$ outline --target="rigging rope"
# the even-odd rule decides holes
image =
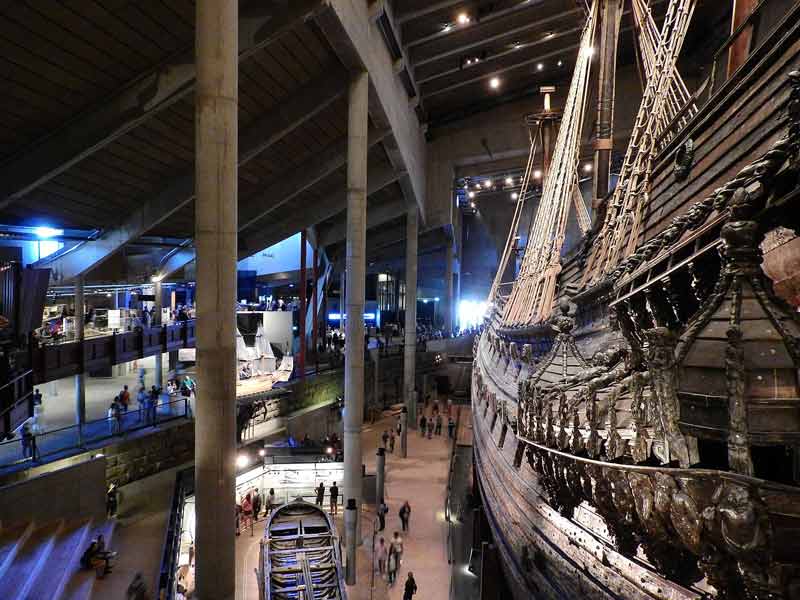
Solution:
[[[554,150],[550,170],[546,175],[543,192],[529,236],[519,274],[503,311],[503,325],[508,326],[519,326],[540,322],[550,317],[560,266],[560,255],[564,240],[570,205],[574,204],[582,230],[588,221],[588,213],[578,190],[578,164],[584,119],[588,98],[589,74],[598,13],[598,1],[594,0],[582,36],[577,60]],[[513,229],[509,236],[509,240],[517,230]],[[491,300],[497,286],[493,286]],[[494,281],[502,275],[500,270]]]
[[[609,202],[602,227],[592,247],[583,275],[582,284],[588,286],[598,283],[621,259],[631,254],[637,245],[644,209],[648,205],[652,163],[666,128],[685,105],[689,104],[689,109],[682,119],[688,119],[693,113],[688,92],[676,69],[676,64],[697,0],[670,0],[665,19],[659,34],[645,0],[633,0],[634,14],[638,25],[642,59],[647,75],[647,83],[620,174],[619,181]]]

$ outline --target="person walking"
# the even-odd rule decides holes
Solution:
[[[394,549],[394,550],[397,555],[398,569],[402,563],[402,561],[404,550],[404,542],[402,537],[399,532],[395,531],[389,546]]]
[[[396,550],[394,545],[390,545],[388,553],[387,566],[387,575],[388,583],[391,587],[395,583],[397,571],[399,567],[399,558]]]
[[[433,432],[434,428],[434,421],[432,416],[428,421],[427,426],[427,437],[428,439],[432,439]]]
[[[383,447],[384,449],[388,449],[389,435],[388,431],[384,430],[381,437],[383,443]]]
[[[385,503],[383,498],[381,498],[378,504],[377,509],[377,513],[379,521],[379,531],[383,531],[385,528],[385,516],[389,511],[388,507]]]
[[[441,413],[436,415],[435,426],[435,435],[440,436],[441,436],[442,432],[443,420]]]
[[[243,499],[242,498],[241,506],[243,518],[243,527],[246,529],[249,525],[251,533],[251,538],[253,535],[253,507],[250,493],[247,493]]]
[[[120,423],[121,413],[117,397],[115,397],[114,401],[111,403],[107,412],[107,416],[109,423],[110,434],[113,435],[120,433]]]
[[[159,400],[160,394],[160,390],[153,384],[150,391],[150,407],[149,422],[154,425],[156,424],[157,408]]]
[[[259,518],[260,514],[262,505],[262,499],[257,488],[254,488],[252,497],[253,513],[253,517],[256,522]]]
[[[137,398],[138,418],[139,422],[142,422],[145,416],[145,412],[147,404],[148,395],[144,387],[140,387],[137,393]]]
[[[453,440],[455,429],[455,422],[452,417],[449,417],[448,422],[448,437]]]
[[[39,389],[37,387],[34,392],[33,397],[33,401],[34,405],[38,405],[37,406],[42,404],[42,395]]]
[[[417,586],[413,576],[413,572],[409,572],[405,584],[404,591],[403,600],[412,600],[413,595],[417,592]]]
[[[334,516],[338,514],[338,493],[339,491],[336,482],[334,482],[330,489],[330,506],[331,512]]]
[[[319,486],[316,489],[316,505],[321,507],[323,506],[323,502],[325,489],[324,482],[320,482]]]
[[[389,443],[389,452],[393,454],[396,438],[396,436],[393,428],[390,430]]]
[[[402,418],[400,415],[397,417],[396,428],[396,432],[397,436],[401,436],[402,432]]]
[[[383,537],[379,539],[378,547],[376,551],[376,560],[379,574],[383,577],[385,573],[386,569],[386,564],[388,556],[388,550]]]
[[[405,533],[409,531],[410,518],[411,512],[411,508],[409,503],[406,499],[399,512],[399,516],[401,521],[402,529]]]
[[[273,488],[270,488],[267,498],[266,516],[269,516],[275,506],[275,493]]]
[[[424,439],[427,426],[427,419],[424,413],[423,414],[420,419],[420,434]]]
[[[35,438],[28,423],[25,423],[22,428],[21,437],[21,441],[23,454],[23,458],[31,458],[32,460],[36,460],[35,442]]]
[[[130,400],[130,393],[127,385],[124,385],[122,390],[119,396],[120,406],[121,410],[127,414],[129,406]]]

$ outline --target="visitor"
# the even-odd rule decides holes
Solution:
[[[262,499],[257,488],[254,488],[252,493],[253,517],[256,522],[259,518],[260,514],[262,505]]]
[[[405,585],[404,591],[403,600],[412,600],[413,595],[417,592],[417,586],[413,576],[413,572],[409,572]]]
[[[402,414],[397,417],[396,428],[396,432],[399,437],[402,433]]]
[[[124,385],[122,390],[119,396],[120,407],[123,412],[127,413],[130,400],[130,394],[127,385]]]
[[[316,505],[321,507],[323,506],[323,502],[325,489],[324,482],[320,482],[320,483],[316,490]]]
[[[42,403],[42,395],[39,389],[38,388],[34,390],[33,398],[33,402],[35,406],[41,405]]]
[[[424,413],[423,414],[420,419],[420,435],[424,438],[426,432],[427,424],[427,419]]]
[[[116,396],[114,400],[110,405],[107,413],[107,417],[109,424],[110,434],[113,435],[119,434],[121,430],[120,423],[121,425],[121,411],[118,398]]]
[[[276,500],[274,488],[270,488],[267,498],[267,515],[271,514],[272,510],[276,505]]]
[[[405,533],[409,531],[409,524],[410,520],[411,508],[409,503],[406,499],[399,512],[399,516],[401,521],[402,529]]]
[[[106,505],[107,517],[110,518],[115,517],[117,512],[118,506],[118,494],[116,484],[113,482],[111,482],[107,490],[106,499]]]
[[[432,440],[432,436],[434,428],[434,421],[432,416],[428,421],[427,426],[427,438]]]
[[[384,449],[388,449],[388,447],[389,435],[387,430],[384,430],[381,437],[383,443],[383,447]]]
[[[250,493],[247,493],[244,497],[241,502],[241,507],[243,523],[242,524],[245,529],[249,526],[251,533],[251,538],[253,535],[253,507]]]
[[[383,536],[379,540],[378,547],[376,553],[376,560],[379,574],[382,576],[385,574],[386,568],[386,563],[388,556],[388,551]]]
[[[330,506],[331,512],[334,516],[338,514],[338,493],[339,491],[336,482],[334,482],[330,489]]]
[[[242,509],[241,505],[238,501],[235,505],[235,535],[238,536],[240,535],[240,531],[242,516]]]
[[[149,422],[154,425],[156,424],[157,411],[161,390],[154,385],[150,389],[150,407]]]
[[[377,509],[377,514],[379,521],[379,527],[378,531],[383,531],[385,528],[385,515],[388,513],[389,509],[385,503],[383,498],[381,498],[378,504]]]
[[[442,433],[443,419],[441,414],[437,414],[436,416],[435,427],[435,435],[440,436]]]
[[[389,453],[393,453],[395,445],[396,438],[395,434],[394,429],[390,429],[389,444]]]
[[[399,532],[395,531],[389,547],[393,548],[397,556],[398,569],[402,561],[404,546],[403,538],[400,536]]]
[[[35,461],[36,459],[36,441],[34,436],[28,423],[25,423],[22,428],[21,433],[21,441],[23,454],[23,458],[30,458]]]
[[[452,417],[449,417],[448,422],[448,437],[453,440],[455,429],[455,422]]]
[[[399,558],[396,549],[394,545],[390,545],[388,553],[387,566],[387,576],[388,582],[390,586],[394,584],[396,580],[396,574],[399,567]]]
[[[138,419],[139,423],[143,421],[146,415],[145,411],[147,403],[148,395],[144,387],[140,387],[137,396]]]
[[[137,572],[134,578],[128,588],[126,594],[126,600],[149,600],[149,596],[147,592],[147,588],[143,576],[141,572]]]

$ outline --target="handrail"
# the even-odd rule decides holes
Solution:
[[[183,518],[183,505],[186,497],[192,494],[194,490],[193,468],[189,468],[179,471],[176,475],[170,505],[170,513],[162,547],[162,556],[156,588],[158,600],[173,600],[175,589],[175,579],[179,557]]]
[[[21,397],[16,399],[11,405],[1,411],[0,412],[0,419],[4,418],[6,414],[17,408],[21,403],[28,400],[33,395],[33,387],[31,384],[31,389]],[[30,376],[32,377],[33,370],[30,369],[10,380],[0,387],[0,393],[6,388],[17,383],[21,379]]]

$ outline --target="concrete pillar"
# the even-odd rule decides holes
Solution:
[[[453,331],[453,317],[455,309],[454,302],[454,295],[453,274],[454,260],[452,242],[448,241],[445,247],[446,274],[445,277],[445,309],[444,313],[445,325],[444,329],[446,334],[451,334]]]
[[[412,429],[416,429],[416,418],[417,401],[414,393],[415,383],[416,335],[416,320],[418,232],[418,221],[417,206],[412,206],[407,213],[406,238],[406,287],[404,369],[404,397],[408,411],[409,425]]]
[[[318,242],[314,242],[313,253],[312,278],[313,282],[312,287],[312,355],[315,359],[316,371],[318,371],[318,336],[319,310],[319,292],[318,288],[319,282],[318,280],[319,276],[318,268],[319,258],[319,253]]]
[[[346,266],[340,275],[340,303],[339,310],[340,316],[339,327],[341,330],[344,326],[344,319],[346,308],[345,304],[346,300],[346,281],[347,271]]]
[[[161,315],[163,304],[162,287],[162,283],[159,281],[154,283],[154,295],[155,299],[154,304],[154,314],[153,325],[162,326],[162,320]],[[163,354],[160,352],[155,355],[155,385],[159,388],[163,388]]]
[[[384,496],[385,468],[385,448],[378,448],[376,458],[376,501],[379,505]]]
[[[195,96],[195,176],[196,180],[195,221],[196,279],[198,288],[196,337],[198,393],[195,414],[196,579],[197,597],[202,600],[233,600],[235,596],[235,525],[236,395],[235,391],[236,363],[235,341],[236,329],[237,254],[238,62],[238,3],[227,0],[204,0],[196,3],[196,50],[197,82]]]
[[[301,379],[305,378],[305,365],[307,350],[306,323],[307,305],[307,275],[306,254],[307,234],[305,229],[302,229],[300,239],[300,254],[299,309],[298,322],[299,344],[299,351],[298,372]]]
[[[365,262],[367,183],[368,74],[364,72],[354,75],[349,88],[347,183],[346,289],[345,362],[344,398],[345,402],[344,425],[344,480],[343,489],[344,499],[354,500],[358,515],[356,519],[356,539],[361,539],[358,534],[362,499],[362,469],[361,432],[364,408],[364,319],[366,262]]]
[[[81,426],[86,422],[86,408],[85,404],[86,398],[84,354],[83,350],[85,314],[84,276],[79,276],[75,282],[75,330],[76,340],[81,343],[80,365],[78,374],[75,375],[75,421],[79,428],[79,444],[82,444],[82,433]]]
[[[408,410],[406,406],[403,406],[401,410],[401,437],[400,441],[401,445],[401,458],[407,458],[407,452],[408,444],[407,446],[408,432]]]
[[[358,518],[357,501],[353,498],[349,498],[344,513],[344,517],[346,548],[346,560],[345,583],[350,586],[356,585],[356,552],[357,522]]]

